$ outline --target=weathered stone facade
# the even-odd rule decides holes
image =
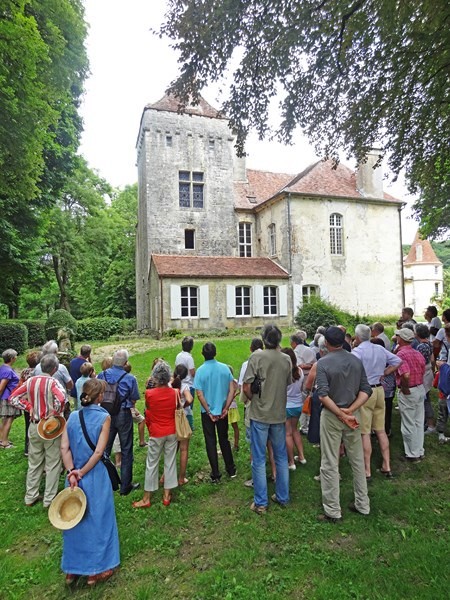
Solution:
[[[173,328],[194,330],[216,327],[258,326],[269,319],[283,325],[292,323],[296,311],[305,296],[315,293],[349,311],[362,314],[385,314],[398,312],[403,303],[403,290],[400,217],[401,202],[383,194],[380,174],[372,169],[377,155],[372,156],[357,176],[344,166],[334,170],[326,163],[317,163],[297,176],[245,170],[245,159],[236,159],[233,140],[226,120],[202,99],[199,107],[188,107],[186,114],[178,114],[174,100],[167,96],[144,110],[138,139],[139,203],[136,262],[138,328],[162,332]],[[238,261],[247,261],[249,257],[265,257],[266,263],[258,263],[258,273],[233,265],[235,280],[212,260],[204,263],[211,271],[175,273],[169,260],[160,273],[151,260],[154,255],[189,257],[242,257]],[[249,314],[233,315],[232,304],[241,301],[242,286],[246,287]],[[193,289],[196,305],[191,316],[190,300],[184,299],[183,316],[176,307],[188,287]],[[274,262],[284,269],[283,281],[271,278]]]

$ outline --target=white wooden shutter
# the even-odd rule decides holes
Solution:
[[[287,297],[287,285],[281,285],[283,286],[279,286],[278,290],[279,302],[279,315],[282,316],[287,316],[288,314]]]
[[[234,285],[226,285],[226,311],[227,317],[235,317],[236,315],[235,289],[236,289]]]
[[[209,285],[201,285],[199,287],[199,291],[200,299],[199,297],[200,305],[200,309],[199,314],[200,318],[209,319]]]
[[[264,316],[263,293],[263,285],[255,285],[253,289],[253,316]]]
[[[294,284],[293,289],[293,309],[294,319],[300,306],[302,306],[303,302],[302,290],[302,286],[297,284]]]
[[[170,309],[171,319],[177,319],[181,318],[181,290],[180,286],[171,283],[170,288]]]

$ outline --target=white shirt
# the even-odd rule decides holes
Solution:
[[[182,382],[186,384],[192,388],[194,379],[190,372],[191,370],[195,368],[194,361],[192,356],[189,352],[181,351],[176,357],[175,362],[175,366],[178,366],[180,364],[184,365],[188,369],[188,373],[186,377]]]
[[[313,350],[309,347],[302,344],[298,344],[294,350],[294,352],[297,358],[297,363],[299,367],[302,364],[313,364],[317,362],[316,355]]]

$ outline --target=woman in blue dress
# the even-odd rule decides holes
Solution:
[[[87,498],[87,507],[83,519],[72,529],[63,531],[63,542],[62,569],[66,574],[66,582],[69,586],[80,576],[88,576],[87,585],[92,586],[101,581],[105,581],[110,578],[120,563],[119,550],[119,543],[112,486],[105,466],[101,461],[108,439],[111,419],[107,411],[100,406],[105,388],[105,381],[92,379],[85,383],[81,397],[82,410],[71,413],[63,435],[61,449],[64,465],[68,471],[67,486],[82,488]],[[91,441],[96,447],[93,453],[84,436],[80,421],[80,412],[84,415],[86,430]]]

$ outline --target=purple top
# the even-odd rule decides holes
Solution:
[[[8,364],[4,364],[0,366],[0,381],[5,379],[9,381],[8,382],[1,396],[0,400],[7,400],[12,392],[19,382],[19,378],[15,371]]]

